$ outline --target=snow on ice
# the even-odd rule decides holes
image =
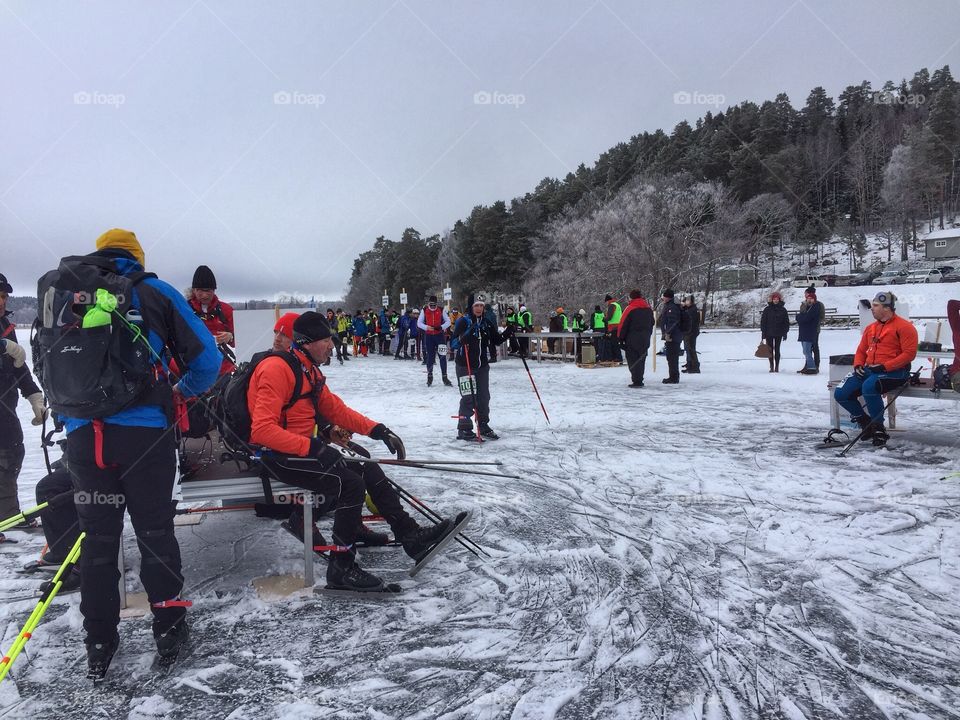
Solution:
[[[497,459],[522,477],[521,481],[396,469],[391,476],[444,515],[471,508],[475,518],[467,533],[494,556],[483,563],[455,545],[413,581],[405,576],[410,562],[396,549],[367,549],[360,562],[406,590],[388,600],[299,597],[267,603],[257,598],[250,581],[263,575],[302,572],[302,548],[273,522],[243,512],[210,514],[200,524],[179,528],[193,629],[193,649],[168,672],[155,671],[148,621],[123,621],[121,647],[105,683],[95,691],[85,679],[77,595],[57,599],[0,690],[0,718],[583,718],[939,718],[960,716],[960,580],[957,478],[943,479],[957,470],[957,404],[904,401],[888,450],[858,447],[846,458],[812,449],[828,427],[826,375],[800,377],[801,351],[792,333],[780,374],[768,374],[766,361],[753,358],[758,331],[706,331],[700,338],[703,373],[663,387],[663,357],[642,390],[629,390],[626,368],[585,370],[570,365],[530,364],[553,423],[547,425],[519,360],[502,361],[492,368],[492,425],[503,439],[478,446],[455,441],[456,388],[426,387],[422,365],[385,358],[357,359],[327,368],[330,387],[357,408],[400,433],[411,457]],[[10,532],[21,543],[0,546],[0,633],[6,650],[34,604],[21,598],[38,583],[13,571],[39,553],[42,538]],[[20,482],[21,503],[32,506],[33,487],[45,471],[37,433],[20,403],[29,450]],[[269,316],[241,313],[241,355],[270,343]],[[853,351],[857,329],[825,329],[821,337],[823,356]],[[128,590],[138,590],[138,553],[129,527],[125,538]]]

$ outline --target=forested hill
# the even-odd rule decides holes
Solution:
[[[445,234],[426,237],[408,227],[397,241],[381,237],[355,260],[347,298],[349,308],[377,306],[384,287],[394,299],[404,286],[414,304],[445,280],[459,293],[482,289],[523,295],[537,303],[586,303],[605,292],[621,293],[634,285],[649,293],[664,285],[681,283],[687,289],[711,290],[718,263],[741,261],[759,266],[774,247],[792,246],[794,253],[816,259],[820,244],[836,233],[847,238],[851,254],[861,253],[865,233],[884,231],[897,234],[902,249],[918,229],[941,224],[944,213],[955,212],[960,198],[960,88],[947,65],[931,74],[925,68],[898,84],[889,81],[877,90],[868,82],[848,86],[835,100],[821,87],[814,88],[798,109],[784,93],[760,104],[745,102],[719,113],[708,112],[693,125],[683,120],[671,131],[643,132],[605,151],[591,168],[583,164],[562,179],[545,178],[525,196],[476,207]]]

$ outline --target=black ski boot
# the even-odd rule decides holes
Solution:
[[[302,511],[297,508],[290,516],[288,520],[281,522],[281,527],[295,537],[301,542],[303,542],[303,529],[304,517]],[[315,522],[312,527],[312,538],[314,547],[323,546],[328,545]]]
[[[342,590],[354,592],[382,592],[385,586],[381,579],[359,567],[355,561],[355,556],[352,551],[332,553],[327,569],[327,583],[326,588],[332,590]]]
[[[427,380],[427,385],[428,387],[432,386],[433,380],[433,375],[432,373],[428,373]]]
[[[882,423],[876,423],[873,429],[871,438],[873,446],[878,447],[884,447],[887,443],[889,439],[889,434]]]
[[[452,383],[446,374],[442,374],[442,381],[445,386],[452,386]]]
[[[86,646],[88,667],[87,678],[96,682],[103,680],[105,676],[113,657],[119,646],[119,636],[117,633],[113,638],[106,642],[94,642],[86,641]]]
[[[189,627],[184,617],[165,632],[155,636],[160,666],[165,667],[171,665],[176,661],[182,648],[189,638]]]
[[[458,429],[457,439],[467,441],[477,441],[477,436],[475,432],[471,429],[463,429]]]
[[[438,524],[428,527],[419,527],[411,532],[401,539],[402,545],[405,551],[415,562],[419,562],[446,533],[450,527],[451,523],[450,519],[442,519]]]
[[[366,526],[362,522],[356,537],[356,542],[366,546],[386,546],[389,542],[389,535],[375,531]]]
[[[480,424],[480,435],[484,438],[491,440],[496,440],[501,437],[487,424]]]
[[[864,440],[871,439],[875,432],[877,425],[871,425],[870,417],[864,415],[852,419],[856,422],[863,432],[861,439]]]

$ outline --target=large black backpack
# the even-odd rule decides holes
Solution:
[[[286,425],[285,412],[302,398],[312,398],[315,413],[317,409],[317,399],[324,383],[323,379],[319,379],[308,393],[303,393],[304,373],[298,358],[289,352],[264,351],[253,355],[249,362],[241,363],[230,377],[218,399],[221,436],[229,447],[238,451],[246,449],[249,445],[252,421],[249,411],[247,398],[251,378],[258,365],[268,357],[274,356],[283,358],[293,372],[295,380],[294,390],[291,398],[282,408],[281,424]]]
[[[38,282],[38,315],[33,332],[34,366],[50,406],[55,413],[67,417],[89,419],[108,417],[132,406],[149,401],[149,392],[159,385],[154,368],[156,357],[147,340],[147,329],[138,308],[133,307],[133,288],[144,279],[157,276],[140,271],[123,276],[112,258],[92,256],[70,256],[62,259],[57,269],[47,272]],[[83,314],[93,304],[96,291],[102,289],[117,297],[117,308],[110,314],[111,324],[82,328]]]

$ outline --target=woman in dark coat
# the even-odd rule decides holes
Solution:
[[[644,387],[643,378],[646,358],[650,344],[650,340],[654,325],[653,312],[648,303],[643,299],[642,294],[639,290],[632,290],[629,295],[630,302],[622,314],[618,329],[618,338],[620,346],[625,349],[626,358],[632,381],[629,387],[634,388]]]
[[[780,347],[782,341],[786,340],[790,325],[789,316],[779,292],[773,292],[767,306],[762,312],[760,320],[760,328],[763,339],[770,348],[772,353],[769,359],[770,367],[769,372],[779,372],[779,365],[781,357]]]

